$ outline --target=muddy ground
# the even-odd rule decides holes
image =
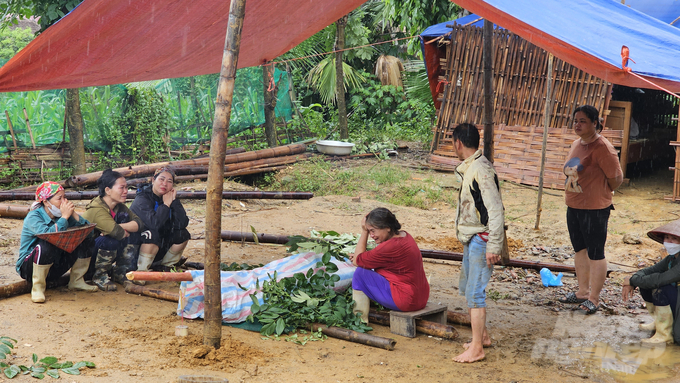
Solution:
[[[650,335],[637,329],[638,322],[648,319],[639,297],[624,305],[620,300],[620,280],[625,273],[652,264],[664,255],[662,246],[646,238],[646,231],[680,217],[680,206],[663,200],[672,190],[672,174],[666,170],[635,179],[614,196],[616,209],[611,216],[607,254],[612,272],[606,283],[601,311],[587,317],[554,299],[575,288],[576,279],[566,274],[563,288],[543,288],[537,272],[497,267],[488,289],[488,324],[493,343],[484,361],[464,366],[451,362],[471,335],[469,327],[456,326],[461,337],[453,342],[422,335],[412,339],[392,335],[386,327],[374,326],[373,334],[397,339],[396,350],[388,351],[334,339],[300,345],[285,341],[263,340],[258,333],[223,326],[222,347],[196,359],[192,354],[202,343],[203,320],[185,321],[191,334],[185,338],[174,337],[175,326],[181,324],[174,303],[119,292],[75,293],[62,288],[48,291],[45,305],[33,304],[27,294],[0,301],[0,335],[19,340],[10,362],[29,365],[32,353],[74,361],[86,360],[94,362],[98,368],[83,370],[81,376],[68,376],[68,382],[175,382],[180,375],[212,375],[236,382],[445,382],[461,381],[490,382],[554,382],[677,381],[680,374],[680,352],[676,346],[658,349],[640,348],[639,339]],[[251,225],[262,233],[308,235],[310,229],[358,232],[361,215],[380,205],[393,210],[405,229],[417,239],[421,248],[459,251],[453,220],[455,209],[443,202],[426,210],[390,205],[362,198],[359,203],[346,196],[320,196],[307,201],[224,201],[222,229],[249,231]],[[531,188],[504,182],[502,188],[513,258],[573,264],[573,252],[569,247],[562,192],[551,190],[544,194],[540,230],[534,230],[537,191]],[[426,259],[425,268],[431,282],[431,302],[448,306],[450,310],[463,310],[465,302],[457,290],[459,263]],[[20,280],[14,270],[22,221],[0,218],[0,283]],[[265,263],[286,256],[284,246],[222,243],[222,262]],[[186,201],[193,238],[184,254],[192,261],[203,262],[205,201]],[[439,186],[450,190],[455,184],[453,174],[431,173]],[[203,190],[205,183],[190,183],[177,186],[189,190]],[[153,286],[177,292],[177,284],[161,283]],[[225,181],[225,189],[246,189],[243,185]],[[77,201],[77,206],[83,209],[87,201]],[[17,381],[29,381],[30,377],[18,377]]]

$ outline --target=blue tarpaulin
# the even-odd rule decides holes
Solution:
[[[627,46],[630,50],[630,58],[635,61],[628,64],[632,70],[650,80],[673,91],[680,92],[680,30],[666,23],[614,0],[545,0],[538,3],[531,0],[456,0],[456,4],[507,29],[580,69],[612,83],[633,87],[650,88],[651,85],[622,70],[621,46]]]

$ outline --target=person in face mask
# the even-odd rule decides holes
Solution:
[[[623,301],[627,301],[638,287],[650,314],[654,319],[653,323],[639,325],[642,330],[656,331],[652,338],[642,340],[643,343],[653,344],[672,343],[680,344],[680,295],[679,291],[680,285],[680,220],[676,220],[653,230],[647,233],[651,239],[663,244],[669,255],[653,266],[640,270],[631,276],[624,278],[622,292]]]
[[[88,291],[97,291],[97,287],[85,283],[84,277],[89,267],[95,239],[89,238],[85,239],[73,252],[69,253],[36,236],[39,234],[64,231],[72,227],[82,226],[90,223],[75,211],[73,203],[66,199],[63,187],[55,182],[48,181],[40,185],[36,190],[36,199],[24,221],[22,230],[19,255],[16,265],[16,270],[22,278],[32,282],[31,298],[34,303],[45,303],[46,281],[58,279],[70,269],[70,276],[69,289]]]

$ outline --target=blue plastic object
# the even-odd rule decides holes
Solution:
[[[541,268],[540,273],[542,284],[546,287],[551,287],[562,286],[561,278],[564,276],[561,272],[555,276],[548,268]]]

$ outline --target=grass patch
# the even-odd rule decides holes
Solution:
[[[267,180],[266,184],[259,185],[264,190],[283,190],[312,192],[316,195],[337,195],[358,196],[402,206],[409,206],[427,210],[435,203],[455,203],[457,191],[453,189],[445,189],[440,186],[431,172],[413,171],[394,164],[389,161],[381,161],[377,163],[348,168],[336,163],[329,162],[317,159],[295,164],[285,171]],[[411,176],[418,174],[417,179]]]

